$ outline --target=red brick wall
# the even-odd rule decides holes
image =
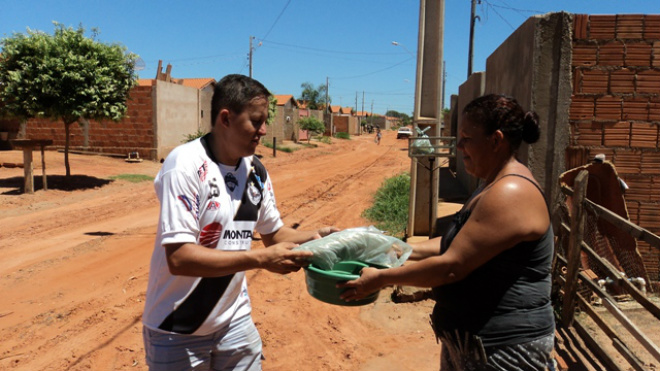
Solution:
[[[153,119],[152,86],[137,86],[131,90],[128,102],[127,116],[119,122],[107,121],[90,121],[88,140],[88,147],[84,147],[84,135],[82,126],[75,123],[70,126],[70,146],[71,150],[85,151],[126,156],[130,152],[139,152],[141,158],[150,159],[155,159],[155,135]],[[26,138],[37,139],[52,139],[54,148],[65,148],[65,131],[63,122],[54,122],[44,119],[31,119],[27,121],[26,132]]]
[[[624,194],[631,221],[656,234],[660,234],[660,154],[659,139],[660,113],[660,15],[575,15],[573,41],[573,93],[569,117],[571,128],[570,146],[567,150],[567,168],[583,165],[597,154],[602,153],[615,164],[618,174],[631,188]],[[660,280],[659,252],[643,242],[637,242],[651,280]]]

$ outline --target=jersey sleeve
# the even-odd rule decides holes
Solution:
[[[263,191],[263,198],[255,230],[261,234],[268,234],[273,233],[280,229],[284,224],[281,219],[280,214],[277,208],[272,183],[269,176],[267,176]]]
[[[156,185],[161,204],[160,213],[161,245],[177,243],[195,243],[199,234],[199,207],[200,203],[199,182],[191,176],[185,172],[177,169],[173,169],[163,173]]]

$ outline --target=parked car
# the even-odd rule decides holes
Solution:
[[[411,137],[413,133],[411,128],[407,127],[402,127],[398,129],[397,134],[397,139]]]

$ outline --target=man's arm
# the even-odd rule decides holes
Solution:
[[[306,231],[302,231],[284,226],[274,232],[269,234],[261,234],[264,245],[268,247],[279,243],[288,242],[292,242],[296,244],[299,244],[324,237],[332,233],[340,231],[335,227],[324,227],[317,230]]]
[[[192,243],[184,243],[182,244],[171,244],[165,245],[167,261],[170,272],[175,275],[202,277],[218,277],[252,269],[263,268],[275,273],[285,274],[297,271],[302,266],[301,262],[312,256],[312,252],[304,251],[291,251],[297,245],[293,243],[283,243],[277,244],[267,249],[262,249],[242,251],[227,251],[211,249]]]

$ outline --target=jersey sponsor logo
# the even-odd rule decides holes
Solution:
[[[207,205],[206,210],[209,211],[219,210],[220,206],[220,204],[218,201],[210,200],[208,204]]]
[[[206,159],[204,162],[197,171],[200,181],[204,182],[208,173],[208,165]]]
[[[214,178],[209,181],[210,193],[212,197],[219,197],[220,193],[220,191],[217,183],[217,179],[215,178]]]
[[[252,230],[231,230],[227,229],[229,230],[225,230],[223,236],[222,235],[223,240],[237,240],[252,239],[253,235]]]
[[[249,200],[255,205],[257,205],[261,200],[261,193],[254,183],[250,182],[248,186],[247,193]]]
[[[199,244],[206,247],[213,248],[215,247],[220,239],[221,233],[223,228],[221,224],[217,222],[212,222],[214,223],[209,224],[203,228],[199,236]]]
[[[238,181],[235,176],[231,173],[227,173],[224,178],[225,183],[232,193],[238,186]]]

